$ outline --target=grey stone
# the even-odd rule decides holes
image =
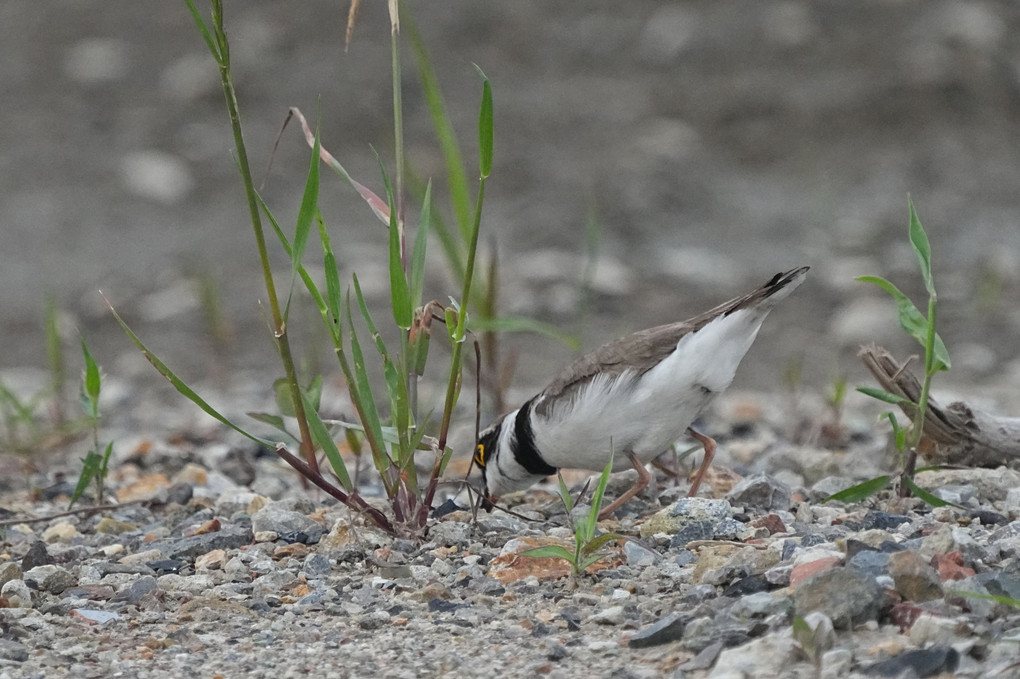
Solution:
[[[793,594],[795,613],[802,617],[813,611],[820,611],[830,616],[836,627],[845,629],[870,620],[877,620],[882,611],[890,604],[883,590],[872,577],[856,569],[836,567],[825,570],[797,584]]]
[[[327,531],[323,525],[301,512],[285,508],[275,502],[267,505],[252,515],[251,529],[253,533],[268,532],[276,532],[285,542],[312,544],[316,544]]]
[[[166,559],[181,559],[192,560],[214,549],[236,549],[252,543],[253,535],[251,530],[239,528],[231,524],[224,524],[220,531],[181,538],[169,538],[152,543],[149,548],[160,550]]]
[[[6,562],[1,564],[0,565],[0,587],[10,581],[13,580],[22,578],[22,568],[17,562]]]
[[[50,564],[54,561],[49,554],[45,543],[41,541],[37,541],[32,543],[22,560],[21,567],[24,572],[37,566]]]
[[[439,545],[448,546],[459,546],[467,544],[471,537],[471,528],[469,524],[457,521],[443,521],[433,526],[429,532],[429,540]]]
[[[767,474],[757,474],[741,480],[726,496],[731,505],[748,506],[771,511],[776,510],[788,510],[792,502],[792,491],[786,484]]]
[[[7,599],[11,608],[33,608],[31,590],[25,581],[18,579],[5,583],[0,590],[0,594]]]
[[[0,658],[7,660],[18,662],[23,662],[29,659],[29,653],[27,648],[20,643],[7,639],[0,639]]]
[[[919,677],[927,677],[940,674],[955,672],[960,662],[960,654],[953,648],[949,646],[940,646],[921,650],[907,651],[896,656],[869,666],[862,670],[870,676],[899,677],[905,673],[910,672]]]
[[[76,578],[64,568],[50,564],[35,567],[25,572],[23,578],[28,584],[36,589],[46,591],[58,595],[77,584]]]
[[[644,648],[668,643],[682,639],[687,623],[690,618],[679,613],[674,613],[639,631],[629,639],[628,644],[631,648]]]
[[[119,591],[111,600],[113,602],[123,602],[131,604],[135,604],[139,602],[143,596],[157,589],[158,586],[156,578],[150,575],[143,575]]]

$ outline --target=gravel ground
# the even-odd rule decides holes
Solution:
[[[849,413],[821,428],[803,427],[804,422],[825,422],[825,407],[804,395],[795,403],[762,393],[726,394],[701,424],[721,442],[716,466],[699,498],[685,499],[685,486],[665,478],[599,527],[628,537],[586,573],[571,577],[563,561],[525,558],[516,554],[529,546],[570,541],[570,522],[548,485],[506,499],[521,518],[497,511],[476,518],[459,509],[433,521],[424,540],[391,538],[300,486],[273,456],[206,426],[119,443],[109,486],[123,507],[29,523],[24,520],[64,510],[70,487],[55,464],[26,478],[9,469],[3,495],[4,537],[0,559],[0,677],[295,677],[311,675],[400,677],[457,676],[756,677],[922,676],[1019,677],[1020,610],[959,594],[957,590],[1020,597],[1020,473],[1005,469],[969,469],[922,473],[917,481],[961,506],[936,509],[883,495],[858,505],[821,504],[827,494],[887,469],[886,441],[873,431],[871,413]],[[811,634],[793,637],[794,617],[804,618]],[[618,474],[608,493],[619,493],[631,480]]]
[[[577,332],[586,348],[638,328],[692,315],[798,264],[813,266],[810,281],[766,323],[734,386],[700,424],[721,442],[715,473],[693,503],[666,477],[601,527],[627,536],[589,573],[570,578],[560,563],[515,556],[525,546],[569,539],[570,523],[547,486],[511,499],[525,519],[498,512],[473,520],[462,510],[434,520],[424,540],[388,538],[300,485],[275,457],[215,426],[178,398],[114,326],[94,290],[104,289],[152,346],[228,416],[274,408],[270,384],[279,371],[257,306],[259,278],[244,232],[244,212],[214,70],[179,4],[4,1],[0,9],[0,222],[5,225],[0,253],[0,382],[26,399],[47,385],[39,320],[45,296],[56,298],[68,336],[80,327],[104,368],[102,440],[116,442],[109,487],[124,507],[30,523],[63,511],[88,443],[34,438],[15,455],[0,455],[0,677],[221,676],[557,676],[676,677],[1019,676],[1020,612],[956,590],[1020,597],[1020,477],[1011,469],[922,473],[919,482],[963,507],[935,509],[883,495],[849,507],[820,501],[835,489],[893,470],[877,409],[852,393],[838,415],[815,394],[841,375],[863,383],[855,353],[860,342],[879,341],[900,355],[916,350],[897,328],[889,302],[853,276],[882,273],[912,294],[921,290],[905,235],[905,194],[911,191],[933,242],[941,327],[955,365],[936,385],[1008,414],[1020,411],[1017,293],[1020,288],[1018,5],[1012,2],[801,3],[788,1],[656,3],[479,3],[453,0],[417,8],[458,130],[470,140],[479,90],[471,62],[482,65],[496,92],[496,161],[484,226],[501,249],[502,307]],[[288,105],[311,111],[323,94],[323,137],[358,178],[371,182],[389,134],[386,23],[380,3],[366,3],[351,52],[340,58],[341,11],[335,5],[254,0],[228,10],[249,145],[261,168]],[[385,301],[385,246],[371,217],[349,192],[330,184],[321,196],[346,275],[355,270],[375,308]],[[567,349],[533,336],[513,336],[504,350],[521,354],[511,398],[524,397],[571,357]],[[265,194],[280,215],[294,215],[308,156],[302,140],[284,137]],[[441,172],[424,111],[410,82],[405,97],[411,161],[429,175]],[[299,305],[290,327],[304,363],[315,370],[322,343]],[[226,341],[201,317],[203,286],[220,294]],[[325,411],[348,413],[341,385],[326,366]],[[599,223],[599,256],[582,255],[591,207]],[[426,281],[429,294],[445,300],[451,286],[437,264]],[[456,450],[469,449],[469,435],[457,431]],[[791,633],[798,616],[810,632]]]

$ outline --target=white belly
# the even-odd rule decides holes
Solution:
[[[715,320],[694,333],[681,338],[675,351],[654,368],[640,375],[628,371],[618,376],[598,375],[570,398],[554,405],[545,418],[533,413],[532,425],[537,448],[546,462],[553,466],[597,470],[602,469],[613,451],[615,472],[631,466],[626,454],[630,452],[644,462],[650,461],[681,437],[715,394],[729,387],[740,361],[753,342],[767,312],[741,310]]]

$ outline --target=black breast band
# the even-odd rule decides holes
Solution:
[[[533,401],[529,400],[519,410],[516,416],[514,426],[514,438],[512,448],[515,461],[531,474],[538,476],[548,476],[556,473],[557,469],[546,462],[541,456],[535,445],[534,434],[531,426],[530,415]]]

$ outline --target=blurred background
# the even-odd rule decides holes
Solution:
[[[645,326],[686,318],[762,283],[777,271],[808,264],[814,268],[807,283],[770,317],[737,378],[737,386],[779,390],[794,372],[805,385],[824,385],[840,375],[864,379],[854,353],[861,342],[877,341],[904,355],[917,350],[898,328],[890,300],[854,276],[885,275],[922,304],[920,280],[907,238],[907,195],[912,196],[932,243],[941,326],[955,364],[948,380],[1020,405],[1020,227],[1020,3],[965,1],[583,1],[491,3],[445,0],[408,3],[429,49],[465,158],[475,168],[480,66],[492,81],[495,103],[495,165],[486,195],[482,246],[498,250],[502,310],[539,318],[577,336],[584,349]],[[280,373],[259,301],[265,296],[216,69],[183,3],[118,0],[5,0],[0,6],[0,364],[10,374],[45,365],[43,313],[47,298],[58,304],[70,336],[79,328],[108,374],[165,385],[113,323],[97,291],[101,289],[149,345],[188,380],[250,373],[267,384]],[[364,1],[349,51],[343,50],[348,3],[317,1],[227,0],[226,19],[249,154],[268,202],[284,225],[293,225],[310,154],[296,124],[284,131],[267,177],[265,169],[289,106],[299,106],[312,121],[320,110],[323,143],[358,180],[382,192],[374,147],[392,172],[392,119],[386,3]],[[352,190],[324,169],[321,202],[346,281],[356,271],[380,315],[386,304],[385,231]],[[404,60],[406,139],[413,171],[444,185],[444,169],[409,51]],[[564,345],[538,335],[513,335],[505,347],[521,354],[514,385],[532,390],[574,355]],[[292,324],[298,356],[324,354],[327,343],[308,308]],[[436,256],[427,294],[442,301],[459,294]]]

